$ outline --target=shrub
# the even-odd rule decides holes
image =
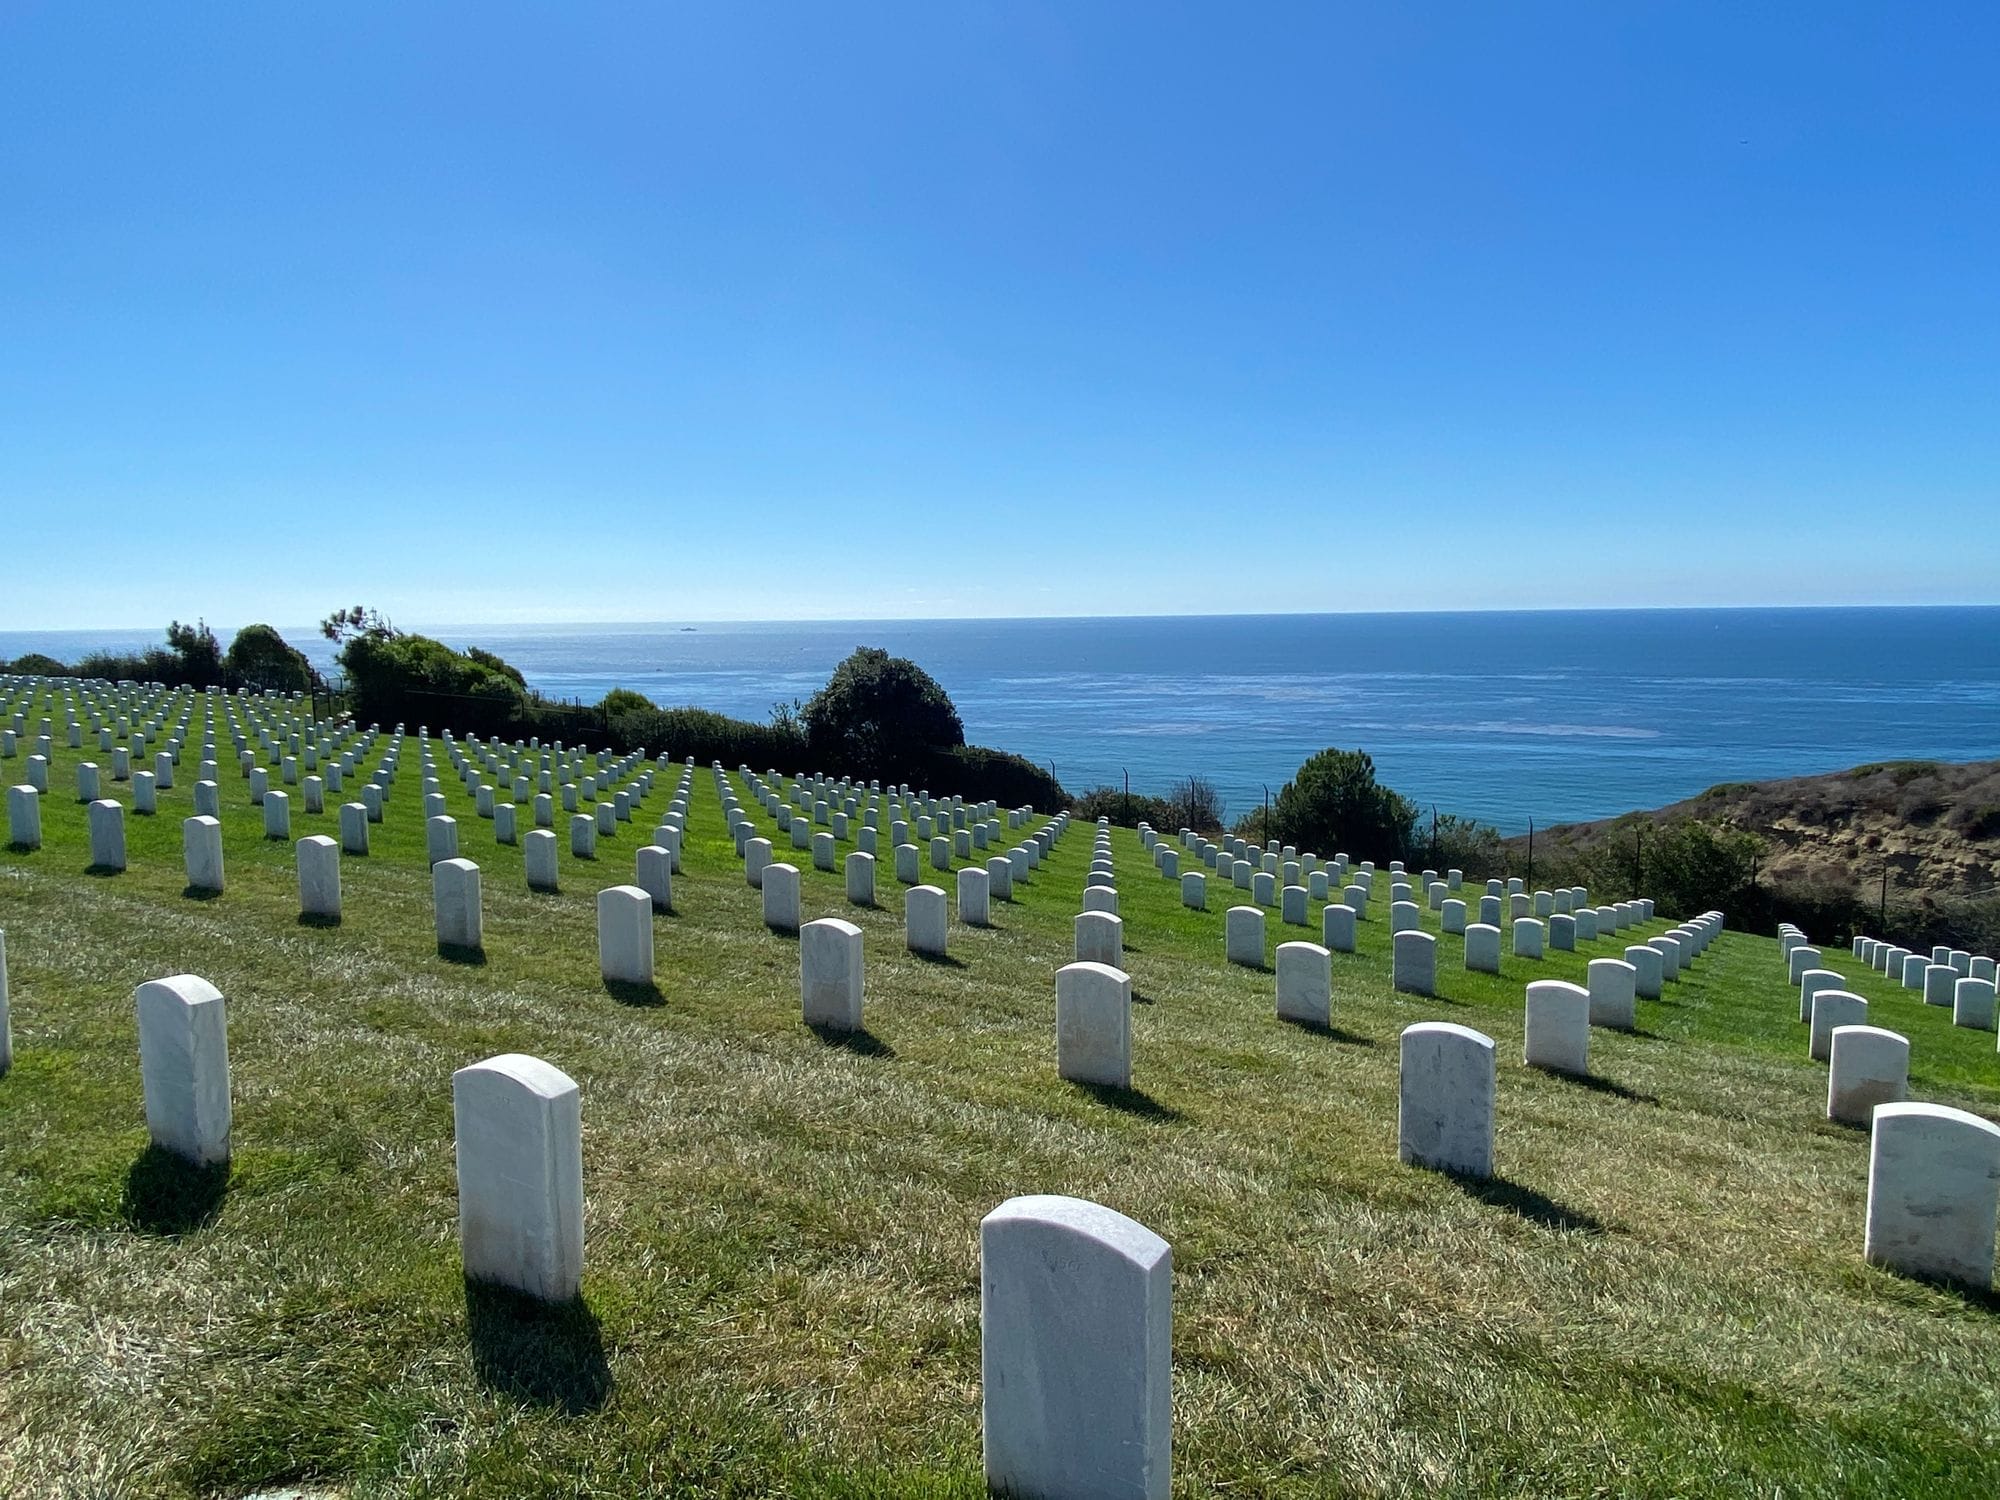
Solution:
[[[13,674],[37,676],[71,676],[72,669],[60,661],[41,653],[28,653],[9,663],[0,663],[0,669]]]
[[[523,674],[515,667],[496,654],[476,646],[467,647],[464,654],[476,663],[510,678],[525,690],[526,684]]]
[[[1191,775],[1185,783],[1178,783],[1161,801],[1164,817],[1154,825],[1174,833],[1183,827],[1204,833],[1218,831],[1224,826],[1224,802],[1217,788],[1205,778]]]
[[[1309,758],[1280,792],[1272,807],[1273,836],[1319,852],[1348,852],[1356,858],[1385,861],[1403,856],[1411,846],[1417,811],[1414,803],[1378,783],[1372,759],[1365,751],[1329,748]]]
[[[1456,867],[1472,878],[1483,880],[1506,874],[1506,854],[1497,828],[1460,815],[1442,814],[1434,817],[1430,829],[1418,825],[1411,853],[1439,871]]]
[[[637,711],[642,712],[655,706],[650,699],[635,690],[614,687],[597,705],[598,711],[605,716],[607,722],[624,714]]]
[[[701,765],[719,760],[730,770],[745,763],[759,770],[775,769],[792,775],[807,768],[807,747],[803,735],[693,707],[661,708],[649,703],[614,714],[596,732],[608,735],[615,749],[628,750],[643,746],[653,755],[665,753],[678,760],[691,756]]]
[[[907,658],[893,658],[880,648],[858,648],[836,668],[829,681],[800,711],[811,751],[826,769],[847,774],[888,777],[923,764],[933,752],[964,745],[963,725],[954,706],[939,684]]]
[[[365,632],[348,638],[338,658],[346,673],[353,712],[360,721],[417,723],[484,735],[510,735],[523,720],[528,698],[516,677],[475,660],[431,638],[412,634]]]
[[[1946,805],[1937,794],[1935,784],[1921,784],[1909,788],[1897,803],[1896,814],[1905,822],[1918,826],[1927,826],[1937,820],[1946,810]]]
[[[222,662],[223,681],[232,687],[246,687],[256,691],[309,691],[314,684],[315,674],[307,658],[269,625],[253,624],[239,630]]]
[[[1003,807],[1031,806],[1043,814],[1053,814],[1069,804],[1069,797],[1052,773],[1017,754],[978,746],[960,745],[932,753],[925,778],[933,790],[974,800],[991,800]]]
[[[1100,786],[1088,789],[1070,803],[1073,817],[1093,824],[1100,818],[1107,818],[1114,826],[1135,827],[1142,821],[1159,830],[1174,831],[1181,825],[1170,821],[1171,813],[1166,801],[1140,794],[1128,794],[1117,787]]]
[[[219,640],[203,620],[191,626],[177,621],[170,622],[167,632],[168,649],[176,660],[174,683],[200,688],[216,686],[222,681],[222,655]]]
[[[2000,805],[1991,804],[1963,805],[1956,810],[1950,821],[1968,839],[1977,841],[1982,840],[2000,839]]]

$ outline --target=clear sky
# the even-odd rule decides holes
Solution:
[[[0,0],[0,628],[158,625],[171,616],[305,621],[358,598],[411,621],[649,620],[1745,603],[2000,602],[2000,4],[1685,3],[1069,4],[117,4]]]

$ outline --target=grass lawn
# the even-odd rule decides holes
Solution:
[[[91,874],[73,767],[109,757],[57,748],[39,852],[0,852],[16,1063],[0,1084],[0,1494],[226,1496],[289,1482],[334,1495],[980,1495],[978,1220],[1012,1194],[1073,1193],[1128,1213],[1173,1243],[1175,1480],[1177,1494],[1971,1495],[2000,1494],[2000,1302],[1902,1281],[1861,1261],[1868,1136],[1832,1125],[1775,943],[1731,932],[1627,1034],[1594,1033],[1588,1080],[1520,1066],[1523,985],[1623,951],[1628,935],[1471,976],[1455,937],[1440,939],[1438,999],[1391,993],[1384,885],[1353,956],[1335,955],[1334,1027],[1314,1032],[1275,1020],[1272,976],[1223,963],[1223,910],[1240,896],[1212,880],[1208,913],[1188,913],[1130,832],[1114,832],[1135,1008],[1135,1090],[1109,1095],[1054,1076],[1053,973],[1068,957],[1092,836],[1077,826],[984,931],[953,925],[948,962],[908,956],[886,834],[875,909],[859,911],[765,820],[779,857],[802,867],[805,916],[846,915],[865,932],[868,1036],[831,1044],[800,1025],[795,940],[767,932],[729,844],[710,771],[697,768],[676,913],[657,919],[658,1001],[608,994],[595,965],[594,892],[622,881],[672,793],[677,767],[588,864],[563,853],[561,894],[528,893],[519,849],[498,846],[437,749],[443,788],[486,883],[484,961],[448,961],[434,947],[414,739],[369,857],[343,859],[346,918],[335,928],[298,922],[291,845],[267,841],[222,737],[226,893],[185,896],[180,849],[196,754],[150,818],[128,815],[129,870]],[[456,1247],[450,1073],[507,1050],[549,1059],[582,1087],[587,1245],[583,1305],[544,1314],[464,1285]],[[228,997],[236,1153],[225,1177],[180,1173],[146,1151],[132,995],[143,980],[191,970]],[[1459,1020],[1495,1036],[1501,1055],[1496,1181],[1474,1186],[1397,1163],[1397,1033],[1421,1019]],[[1913,1095],[2000,1116],[1995,1040],[1874,979],[1871,1020],[1912,1037]],[[332,832],[360,777],[318,817],[294,810],[292,835]]]

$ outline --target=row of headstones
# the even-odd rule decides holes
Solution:
[[[1799,1021],[1808,1026],[1808,1058],[1829,1065],[1826,1118],[1840,1123],[1868,1125],[1877,1105],[1905,1100],[1908,1090],[1910,1043],[1897,1032],[1869,1025],[1868,1000],[1846,989],[1841,973],[1816,966],[1822,956],[1795,924],[1785,923],[1779,929],[1780,958],[1799,997]]]
[[[1099,1493],[1107,1481],[1130,1493],[1164,1493],[1170,1422],[1170,1251],[1164,1241],[1122,1215],[1076,1199],[1012,1199],[982,1222],[982,1333],[988,1480],[997,1487],[1048,1486],[1047,1493]],[[580,1091],[562,1071],[536,1058],[508,1054],[453,1075],[461,1250],[466,1276],[557,1303],[580,1295],[583,1256]],[[2000,1128],[1962,1112],[1919,1104],[1885,1103],[1875,1108],[1864,1254],[1869,1261],[1908,1274],[1987,1288],[1993,1280],[1995,1212],[2000,1212]],[[227,1161],[230,1151],[230,1100],[224,999],[206,980],[184,975],[140,986],[136,997],[147,1124],[155,1145],[200,1165]],[[1398,1153],[1404,1163],[1478,1177],[1492,1175],[1498,1049],[1491,1038],[1464,1026],[1426,1021],[1404,1029],[1400,1046]],[[1075,963],[1057,974],[1059,1071],[1077,1081],[1129,1086],[1129,978],[1100,964]],[[859,931],[834,920],[807,925],[835,940],[801,945],[801,1000],[810,1023],[859,1027]],[[1528,987],[1529,1066],[1563,1067],[1536,1054],[1537,994],[1556,994],[1547,980]],[[0,1049],[9,1037],[4,933],[0,933]],[[852,1010],[828,1008],[827,985],[853,1000]],[[1571,1013],[1589,997],[1567,996]]]
[[[338,854],[365,856],[369,851],[369,824],[383,820],[384,799],[396,773],[396,752],[392,751],[359,802],[340,807],[340,845],[325,836],[308,837],[297,844],[302,912],[318,916],[339,916]],[[183,849],[187,883],[196,890],[218,892],[225,888],[217,782],[206,776],[195,784],[196,815],[183,821]],[[678,866],[691,767],[682,778],[680,793],[652,844],[638,853],[639,877],[665,909],[671,907],[670,875]],[[123,806],[110,798],[90,801],[88,811],[92,866],[119,872],[127,867]],[[246,766],[253,804],[261,804],[265,838],[283,840],[292,834],[288,794],[269,786],[265,768]],[[426,779],[427,850],[432,866],[458,857],[457,821],[439,810],[445,802],[433,779]],[[11,842],[24,849],[40,848],[42,838],[39,799],[32,786],[9,790],[9,821]],[[530,887],[554,890],[557,886],[554,835],[529,836],[526,858]],[[605,803],[594,820],[586,816],[572,820],[572,852],[582,857],[595,857],[595,834],[613,810]],[[318,776],[305,777],[306,811],[321,812]],[[79,769],[80,789],[95,792],[96,766],[86,762]],[[511,806],[496,831],[499,843],[514,843]],[[138,812],[153,812],[150,781],[140,780]],[[652,786],[648,771],[640,796]],[[328,767],[337,786],[339,769]]]
[[[926,790],[912,794],[907,786],[890,790],[886,809],[880,784],[871,782],[864,807],[858,790],[845,781],[829,782],[820,777],[799,777],[787,797],[776,771],[767,780],[746,767],[741,769],[754,797],[796,850],[811,850],[816,868],[833,871],[839,844],[853,839],[858,851],[878,858],[885,814],[898,880],[907,885],[920,881],[919,864],[927,844],[931,869],[949,873],[954,859],[978,861],[979,851],[997,846],[1004,837],[997,806],[989,801],[968,808],[961,797],[938,802]],[[1006,815],[1006,829],[1021,827],[1028,809],[1012,809]],[[995,886],[1009,878],[997,869],[997,856],[983,861]],[[1018,859],[1014,873],[1026,873]],[[739,804],[734,812],[747,822]]]
[[[1996,1185],[2000,1183],[2000,1127],[1965,1110],[1910,1101],[1910,1037],[1868,1023],[1868,1000],[1846,988],[1839,971],[1818,967],[1822,954],[1788,921],[1778,929],[1779,956],[1798,991],[1798,1019],[1808,1025],[1808,1056],[1826,1067],[1826,1119],[1870,1128],[1866,1257],[1909,1274],[1983,1289],[1993,1283]],[[1924,995],[1925,1004],[1952,1005],[1957,1026],[1992,1026],[1992,959],[1983,974],[1972,974],[1972,955],[1940,947],[1928,958],[1862,935],[1853,941],[1856,958]],[[1936,971],[1949,982],[1927,978]]]
[[[772,841],[755,833],[755,824],[743,810],[726,775],[717,764],[713,773],[748,885],[761,892],[763,923],[774,931],[790,933],[803,931],[802,904],[802,880],[799,866],[772,859]],[[1016,876],[1039,865],[1068,826],[1066,812],[1052,819],[1007,856],[994,856],[983,866],[969,866],[957,872],[960,920],[970,926],[990,925],[992,900],[1012,901]],[[904,899],[905,943],[910,952],[934,959],[948,956],[949,902],[943,887],[920,883],[909,886]],[[863,847],[847,854],[841,866],[846,898],[853,906],[875,906],[875,855]],[[833,834],[815,834],[815,868],[833,870]],[[899,845],[898,879],[905,877],[903,849],[914,859],[914,846]],[[857,974],[859,929],[841,921],[838,927],[852,933]],[[814,943],[834,943],[831,928]],[[829,967],[847,971],[845,957]]]
[[[1935,946],[1928,955],[1859,934],[1853,939],[1852,951],[1859,960],[1905,989],[1919,992],[1926,1005],[1951,1008],[1955,1025],[1971,1029],[1995,1030],[1996,1021],[1996,983],[2000,977],[1994,958],[1943,945]],[[1809,970],[1820,977],[1820,988],[1840,989],[1841,977],[1833,971],[1818,968],[1822,955],[1796,926],[1785,924],[1780,930],[1781,947],[1793,982],[1801,982]]]
[[[132,770],[134,763],[144,761],[154,737],[168,733],[167,715],[177,710],[178,715],[162,752],[154,752],[152,776],[158,786],[168,787],[191,729],[195,704],[207,701],[198,695],[175,700],[148,700],[120,693],[107,702],[86,695],[86,721],[76,717],[74,700],[68,699],[66,735],[70,748],[81,749],[86,728],[96,734],[99,753],[111,755],[111,778],[118,782],[149,774]],[[275,764],[281,756],[274,732],[284,735],[283,775],[288,783],[298,782],[301,757],[306,770],[318,769],[318,761],[354,738],[352,726],[340,721],[315,721],[303,728],[293,721],[267,719],[253,703],[245,703],[245,716],[257,733],[259,746]],[[239,761],[247,775],[253,757],[234,701],[224,697],[220,716],[212,705],[203,710],[207,731],[203,759],[213,761],[215,753],[214,729],[218,716],[226,720]],[[0,759],[14,755],[17,735],[25,731],[25,713],[17,709],[9,728],[0,734]],[[38,727],[35,751],[45,764],[52,744],[53,720],[43,717]],[[305,740],[304,730],[319,736]],[[351,760],[342,768],[351,775]],[[30,780],[38,773],[31,763]]]
[[[1674,982],[1720,931],[1721,915],[1712,912],[1624,950],[1623,960],[1592,959],[1590,972],[1597,975],[1599,963],[1615,963],[1627,998],[1660,999],[1665,983]],[[1392,982],[1397,990],[1424,996],[1435,993],[1437,936],[1418,927],[1413,908],[1392,922]],[[1224,932],[1225,956],[1229,963],[1260,969],[1265,965],[1266,913],[1256,906],[1235,906],[1226,911]],[[1464,929],[1463,960],[1467,972],[1499,973],[1501,936],[1499,927],[1476,923]],[[1344,902],[1328,904],[1322,911],[1322,945],[1330,952],[1355,952],[1359,909]],[[1620,925],[1651,921],[1653,905],[1649,898],[1621,904]],[[1514,923],[1516,957],[1542,958],[1538,932],[1534,941],[1524,940],[1525,919]]]
[[[440,944],[477,949],[483,930],[480,871],[476,863],[457,857],[455,838],[443,846],[437,836],[440,822],[455,833],[451,820],[433,818],[429,829],[435,923]],[[323,834],[298,839],[295,850],[300,915],[335,921],[342,916],[341,860],[344,845]],[[679,870],[685,803],[677,799],[677,808],[655,832],[655,842],[635,851],[635,883],[615,889],[639,892],[649,911],[673,911],[673,875]],[[183,822],[183,852],[187,886],[202,893],[222,893],[226,884],[220,821],[212,816],[196,815]],[[530,833],[524,859],[530,889],[559,889],[553,834]],[[367,854],[367,824],[359,803],[343,807],[343,840],[349,853]],[[600,895],[600,949],[605,945],[604,899]],[[648,918],[645,940],[650,980],[651,931]],[[615,939],[622,953],[628,939]],[[606,977],[623,977],[606,968]]]
[[[1122,1214],[1078,1199],[1035,1195],[1008,1200],[986,1217],[980,1226],[984,1452],[987,1479],[996,1493],[1166,1495],[1169,1480],[1171,1251],[1164,1240]],[[584,1196],[580,1090],[568,1074],[536,1057],[506,1053],[455,1071],[452,1081],[459,1240],[464,1277],[557,1305],[574,1302],[582,1293]],[[232,1115],[225,1000],[214,986],[196,975],[179,975],[142,984],[135,994],[146,1122],[153,1145],[197,1166],[216,1167],[231,1158]],[[4,932],[0,934],[0,1048],[8,1035]],[[0,1049],[0,1075],[12,1056]]]
[[[286,784],[301,784],[300,768],[315,771],[322,756],[327,760],[325,780],[307,775],[302,781],[308,812],[320,812],[325,791],[341,791],[343,776],[353,774],[356,757],[370,749],[379,731],[373,729],[335,763],[333,756],[357,738],[351,726],[316,721],[304,728],[319,735],[318,740],[303,740],[299,724],[261,718],[255,725],[259,744]],[[564,752],[559,740],[552,760],[550,751],[540,750],[542,791],[549,791],[551,770],[566,779],[562,789],[567,811],[575,812],[579,788],[566,780],[571,773],[581,774],[587,762],[583,751]],[[251,781],[252,804],[261,804],[269,784],[270,769],[258,766],[237,721],[235,708],[224,699],[242,774]],[[460,769],[481,816],[492,816],[499,791],[485,788],[447,730],[443,737],[449,755]],[[136,799],[138,811],[151,812],[153,786],[172,786],[172,765],[177,763],[181,742],[177,736],[157,760],[151,783],[142,772]],[[595,797],[607,790],[608,783],[643,759],[643,750],[630,754],[608,770],[610,751],[596,752],[597,775],[584,775],[582,795]],[[83,800],[91,800],[99,770],[89,762],[78,773]],[[197,813],[217,814],[213,789],[197,786]],[[204,745],[203,780],[215,781],[213,739]],[[30,767],[30,784],[46,792],[46,761]],[[432,771],[428,730],[420,730],[426,774]],[[121,748],[113,769],[113,779],[122,779],[129,752]],[[82,725],[72,717],[69,734],[73,745],[80,744]],[[513,801],[523,800],[524,778],[512,782]],[[393,761],[380,781],[383,797],[393,779]],[[100,745],[109,748],[114,729],[99,728]],[[480,746],[479,753],[490,768],[498,765],[493,753]],[[185,731],[192,708],[184,708],[179,727]],[[550,826],[551,819],[538,808],[540,826]],[[531,749],[517,744],[515,754],[527,756]],[[42,745],[46,746],[49,721],[44,720]],[[380,820],[379,808],[371,807],[374,822]],[[161,722],[157,717],[149,728],[157,730]],[[143,735],[134,747],[143,750]],[[427,794],[438,790],[427,782]]]
[[[155,704],[150,710],[128,700],[104,706],[106,713],[129,710],[140,719],[121,717],[109,724],[93,718],[101,750],[129,733],[130,744],[113,748],[112,780],[131,780],[134,812],[147,815],[157,812],[157,790],[172,787],[192,721],[194,698],[183,700],[173,733],[153,755],[153,770],[130,771],[132,757],[146,754],[150,736],[166,731],[166,705]],[[76,767],[78,800],[88,805],[93,865],[111,871],[125,868],[123,807],[102,796],[102,769],[88,760]],[[40,848],[42,837],[39,797],[48,791],[46,748],[50,742],[51,720],[41,722],[36,754],[28,758],[28,783],[9,789],[9,842],[24,849]],[[347,725],[304,748],[308,766],[322,753],[328,754],[327,779],[305,776],[303,791],[308,811],[321,812],[324,786],[339,787],[341,775],[371,746],[376,735],[358,736]],[[263,803],[267,837],[289,837],[289,804],[285,794],[269,789],[269,770],[255,765],[232,705],[225,710],[243,774],[251,780],[251,802]],[[216,817],[221,813],[213,710],[208,713],[199,776],[194,788],[197,815]],[[287,755],[281,775],[285,781],[298,783],[298,758]],[[84,724],[72,715],[67,726],[72,747],[80,746]],[[335,763],[330,756],[349,743],[357,746]],[[259,730],[260,745],[273,746],[269,733]],[[290,747],[300,747],[296,734]]]
[[[1795,924],[1782,923],[1779,931],[1780,957],[1799,996],[1799,1021],[1808,1025],[1808,1056],[1828,1065],[1827,1119],[1872,1128],[1865,1253],[1868,1259],[1916,1276],[1987,1288],[1992,1280],[2000,1186],[2000,1126],[1950,1106],[1908,1101],[1911,1041],[1898,1032],[1869,1024],[1869,1004],[1834,970],[1817,967],[1823,955]],[[1864,963],[1922,993],[1926,1004],[1953,1006],[1955,1025],[1992,1027],[1994,986],[1990,959],[1983,975],[1970,974],[1972,955],[1940,946],[1928,959],[1870,938],[1856,937],[1852,950]]]
[[[1124,1215],[1080,1200],[1041,1196],[1009,1200],[981,1223],[983,1421],[987,1482],[1002,1493],[1166,1494],[1171,1442],[1171,1247]],[[466,1276],[556,1304],[581,1295],[584,1245],[580,1091],[567,1074],[539,1059],[511,1053],[460,1069],[452,1078],[461,1255]],[[2000,1127],[1928,1105],[1885,1104],[1875,1114],[1864,1253],[1870,1262],[1907,1274],[1989,1288],[1993,1273],[1995,1212],[2000,1209]],[[148,1125],[156,1145],[201,1163],[228,1160],[229,1097],[222,997],[202,980],[183,976],[140,987],[138,1002]],[[1406,1028],[1400,1038],[1398,1155],[1406,1164],[1480,1179],[1493,1174],[1497,1044],[1479,1031],[1450,1023],[1422,1022]],[[1129,979],[1076,964],[1058,975],[1058,1032],[1064,1077],[1122,1086],[1101,1052],[1121,1008],[1129,1019]],[[860,1025],[856,1015],[829,1016],[829,1024]]]
[[[97,797],[99,767],[86,761],[77,767],[79,799],[85,802],[92,867],[108,872],[127,869],[124,805],[114,799]],[[220,889],[220,799],[218,782],[206,775],[194,785],[195,817],[184,821],[184,842],[188,852],[190,883],[202,888],[211,884],[195,872],[214,870],[213,888]],[[18,849],[33,850],[42,847],[41,791],[32,783],[8,788],[9,842]],[[287,793],[269,786],[263,768],[252,770],[251,803],[260,804],[265,837],[282,840],[291,837],[291,804]],[[158,773],[139,772],[134,775],[134,811],[145,816],[156,813],[155,786],[172,786],[171,757],[178,752],[162,750]],[[343,840],[352,852],[367,853],[366,821],[382,819],[379,794],[373,801],[342,808]],[[323,811],[319,777],[306,777],[305,810],[314,813]],[[214,771],[214,762],[204,760],[203,771]]]
[[[1558,951],[1573,951],[1577,941],[1592,941],[1652,916],[1649,901],[1590,908],[1585,887],[1527,892],[1520,878],[1491,881],[1479,901],[1477,925],[1499,932],[1503,921],[1511,923],[1516,956],[1541,957],[1544,945]],[[1315,855],[1276,846],[1261,852],[1262,869],[1246,858],[1234,858],[1228,873],[1234,887],[1249,890],[1256,907],[1279,910],[1286,925],[1310,926],[1310,901],[1332,901],[1365,918],[1376,875],[1372,862],[1350,870],[1346,854],[1337,854],[1331,866],[1317,867]],[[1182,904],[1192,910],[1207,910],[1207,877],[1202,871],[1181,872],[1178,852],[1143,823],[1139,832],[1162,878],[1180,881]],[[1427,901],[1444,932],[1461,936],[1470,928],[1468,903],[1449,894],[1462,888],[1463,872],[1450,869],[1443,879],[1429,869],[1421,873]],[[1414,891],[1399,860],[1391,865],[1391,931],[1413,929],[1421,924]],[[1182,837],[1214,865],[1231,850],[1183,831]],[[1497,966],[1499,943],[1477,932],[1470,939],[1482,962]]]
[[[1861,1025],[1833,1029],[1827,1115],[1833,1119],[1873,1125],[1864,1253],[1869,1261],[1907,1274],[1987,1289],[1994,1279],[1996,1213],[2000,1213],[2000,1126],[1948,1107],[1905,1102],[1908,1049],[1902,1038]],[[1480,1032],[1447,1023],[1419,1023],[1403,1031],[1398,1140],[1403,1161],[1477,1177],[1491,1176],[1494,1138],[1495,1043]],[[1061,1076],[1081,1083],[1131,1087],[1130,978],[1108,964],[1079,962],[1057,975],[1058,1068]],[[1587,1075],[1590,1027],[1597,1024],[1630,1029],[1629,976],[1618,976],[1617,1005],[1603,1008],[1598,976],[1626,966],[1596,959],[1590,989],[1562,981],[1536,981],[1527,985],[1523,1057],[1529,1067]],[[1318,945],[1295,943],[1278,949],[1277,1014],[1282,1019],[1325,1027],[1330,1021],[1330,954]],[[1703,947],[1720,929],[1719,918],[1699,923]],[[1896,1044],[1885,1050],[1873,1045],[1879,1037]]]

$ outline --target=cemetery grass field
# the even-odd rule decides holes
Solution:
[[[562,853],[562,893],[529,894],[518,847],[499,847],[456,779],[443,776],[465,854],[484,870],[486,949],[477,963],[436,951],[417,786],[405,775],[367,857],[342,860],[346,916],[336,927],[299,922],[290,842],[267,841],[233,765],[222,771],[228,890],[207,900],[184,895],[180,841],[192,776],[128,821],[129,870],[92,874],[72,750],[56,749],[39,852],[0,851],[16,1062],[0,1083],[0,1494],[226,1496],[291,1481],[334,1495],[981,1495],[978,1221],[1016,1193],[1073,1193],[1130,1214],[1173,1244],[1175,1492],[1256,1496],[1379,1494],[1986,1496],[2000,1493],[2000,1302],[1908,1282],[1861,1260],[1868,1135],[1824,1121],[1825,1068],[1811,1062],[1775,942],[1730,933],[1627,1034],[1593,1032],[1591,1078],[1543,1075],[1520,1065],[1523,985],[1623,951],[1627,936],[1470,976],[1455,936],[1438,943],[1439,999],[1390,993],[1386,901],[1373,902],[1356,955],[1334,955],[1334,1027],[1318,1032],[1275,1020],[1271,976],[1223,964],[1223,910],[1247,896],[1212,880],[1208,913],[1185,912],[1130,831],[1113,832],[1135,1004],[1133,1092],[1090,1091],[1055,1077],[1052,975],[1069,957],[1091,838],[1079,827],[980,931],[953,924],[947,962],[907,955],[891,861],[881,861],[877,910],[859,911],[743,798],[803,878],[805,916],[845,915],[865,931],[867,1032],[828,1040],[800,1025],[796,939],[770,934],[729,844],[710,771],[697,768],[676,913],[657,918],[658,990],[607,992],[596,967],[594,892],[627,880],[673,777],[585,863]],[[464,1285],[457,1251],[451,1072],[509,1050],[549,1059],[582,1087],[587,1245],[582,1305],[547,1313]],[[145,1149],[133,987],[181,971],[208,977],[227,996],[236,1153],[225,1173],[180,1170]],[[1501,1047],[1496,1181],[1473,1185],[1397,1163],[1397,1033],[1422,1019],[1460,1020]],[[1995,1043],[1829,950],[1884,1024],[1912,1037],[1912,1097],[2000,1113]],[[294,805],[292,836],[337,831],[333,794],[322,817]]]

